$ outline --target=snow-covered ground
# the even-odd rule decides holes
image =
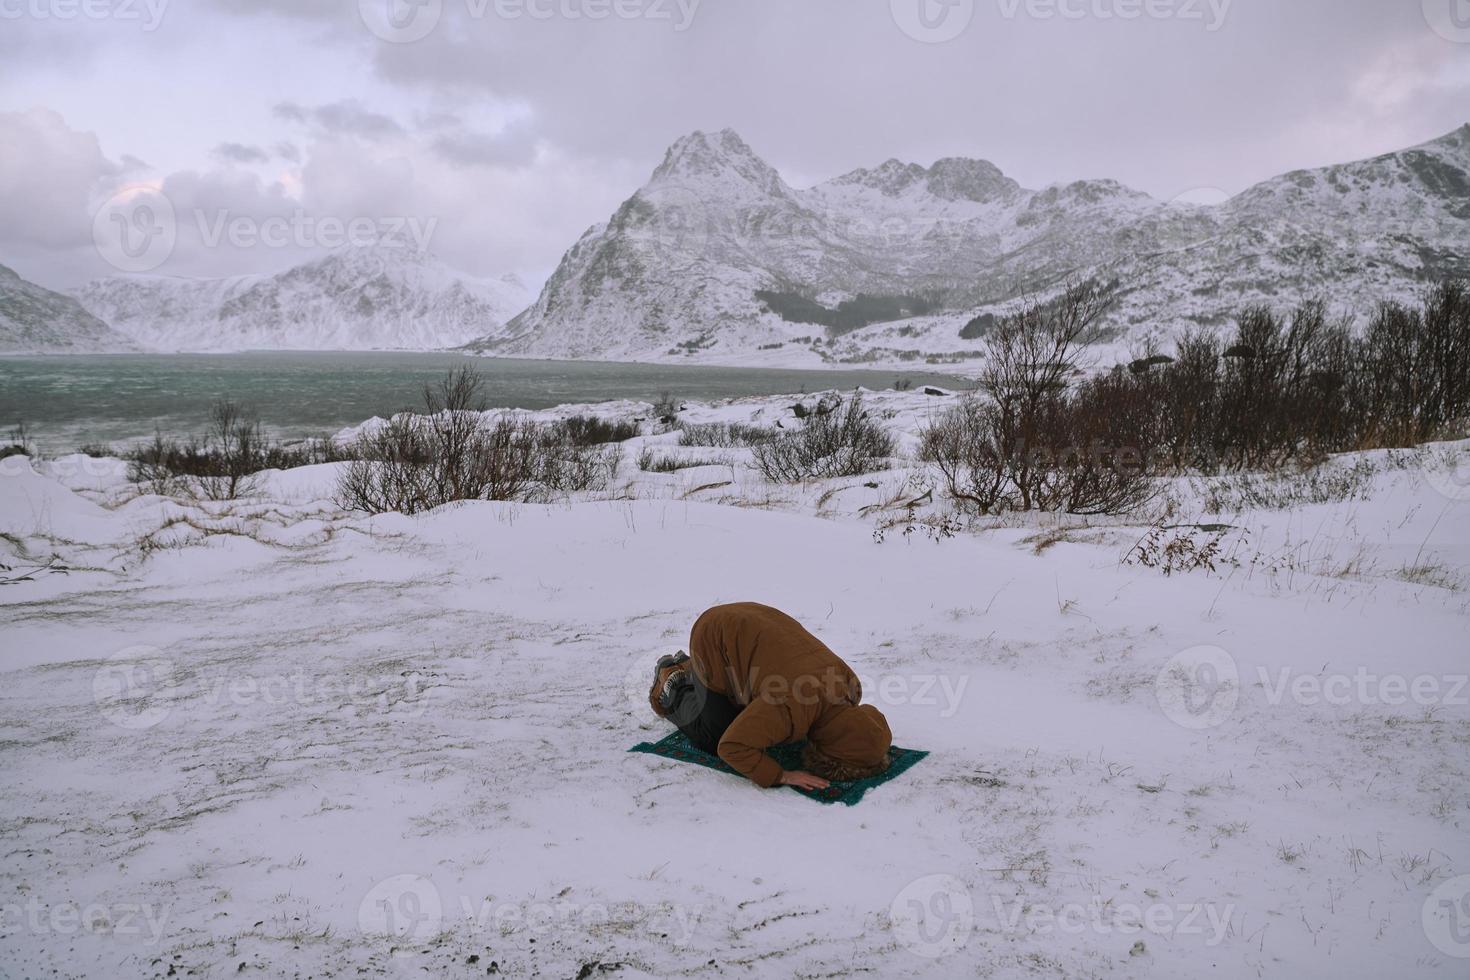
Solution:
[[[948,533],[943,498],[919,464],[803,487],[766,487],[741,449],[680,448],[672,432],[631,442],[610,493],[547,505],[467,503],[414,518],[344,514],[332,501],[334,466],[264,474],[258,497],[226,505],[136,496],[115,460],[0,461],[0,548],[69,566],[0,588],[0,977],[142,977],[775,976],[1464,977],[1470,970],[1470,485],[1470,443],[1342,458],[1308,479],[1174,485],[1147,518],[1000,518]],[[849,809],[625,750],[666,733],[643,696],[653,658],[684,643],[694,617],[710,604],[764,600],[797,615],[855,667],[901,743],[933,755]],[[1156,552],[1220,541],[1215,568],[1163,572],[1128,560],[1150,541],[1149,523],[1230,525],[1228,529],[1155,531]],[[869,396],[911,452],[915,427],[950,399],[916,392]],[[688,406],[689,420],[788,420],[795,397]],[[636,469],[641,441],[708,464],[661,475]],[[600,414],[648,414],[647,404],[599,405]],[[1248,493],[1273,505],[1234,509]]]

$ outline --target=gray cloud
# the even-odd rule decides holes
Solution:
[[[105,158],[95,135],[72,130],[60,115],[42,108],[20,113],[0,113],[0,209],[0,240],[59,249],[89,245],[92,210],[110,182],[124,172],[124,166]]]
[[[534,143],[524,135],[518,134],[508,137],[491,135],[469,131],[458,131],[435,137],[432,143],[433,149],[449,163],[459,166],[477,166],[524,165],[533,159],[535,152]]]
[[[270,154],[260,148],[232,142],[220,143],[212,153],[218,158],[228,162],[244,163],[248,164],[269,162]]]
[[[290,102],[279,103],[273,110],[276,117],[288,122],[306,124],[332,135],[350,135],[372,140],[378,140],[402,136],[406,131],[397,121],[384,114],[366,109],[354,99],[312,107],[306,107]]]

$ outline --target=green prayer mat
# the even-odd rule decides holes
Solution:
[[[868,790],[896,778],[930,753],[923,751],[892,746],[889,751],[891,763],[888,769],[879,775],[864,779],[834,783],[822,790],[805,790],[789,787],[806,796],[824,804],[841,803],[851,806],[857,803]],[[656,743],[639,743],[628,751],[653,754],[683,762],[688,762],[731,774],[739,775],[721,759],[694,747],[683,733],[677,730]],[[772,747],[768,752],[785,770],[799,769],[803,742]]]

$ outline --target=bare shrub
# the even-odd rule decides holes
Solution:
[[[1005,509],[1012,499],[1009,489],[1008,465],[1001,447],[1006,440],[1001,430],[1003,419],[999,407],[983,398],[971,396],[964,399],[949,409],[920,433],[920,460],[934,463],[941,473],[951,496],[974,507],[981,514],[996,513]]]
[[[538,484],[537,494],[565,494],[606,490],[615,477],[623,456],[619,446],[585,442],[562,426],[553,426],[540,432],[535,465],[535,477]]]
[[[921,458],[936,464],[952,497],[986,514],[1009,510],[1056,510],[1082,514],[1122,513],[1137,507],[1153,494],[1145,463],[1158,436],[1157,411],[1137,378],[1121,371],[1079,383],[1081,347],[1095,335],[1096,325],[1108,305],[1104,294],[1091,284],[1074,285],[1050,303],[1031,303],[1000,320],[986,336],[987,365],[980,379],[981,394],[962,400],[921,432]]]
[[[28,428],[24,420],[16,423],[10,434],[8,444],[0,445],[0,459],[4,459],[15,455],[34,456],[34,450],[30,440]]]
[[[436,385],[424,387],[425,414],[401,413],[373,431],[360,436],[350,450],[354,460],[338,478],[337,499],[343,507],[374,513],[395,512],[414,514],[460,500],[529,500],[544,494],[604,489],[617,469],[619,451],[580,444],[570,429],[507,416],[490,419],[482,393],[483,378],[467,368],[456,369]]]
[[[1123,559],[1124,564],[1146,567],[1162,572],[1165,576],[1199,570],[1214,573],[1223,565],[1237,568],[1239,561],[1223,551],[1223,542],[1227,535],[1236,529],[1222,525],[1187,525],[1169,526],[1155,523],[1143,538],[1139,540]]]
[[[690,423],[679,421],[674,427],[681,432],[681,445],[717,448],[736,448],[751,447],[774,441],[780,434],[777,430],[751,424],[726,422]]]
[[[578,415],[554,423],[554,427],[572,444],[580,446],[590,446],[624,442],[641,434],[639,424],[631,419],[618,419],[608,420],[592,416]]]
[[[668,390],[660,393],[653,405],[653,416],[656,420],[667,428],[671,428],[675,426],[678,420],[678,415],[682,409],[680,402]]]
[[[730,465],[730,460],[717,457],[683,457],[673,454],[659,453],[649,446],[645,446],[639,454],[637,461],[638,469],[647,472],[671,473],[679,470],[709,466]]]
[[[1464,432],[1470,421],[1470,282],[1448,280],[1427,291],[1418,310],[1395,303],[1382,304],[1369,323],[1356,352],[1353,382],[1354,406],[1360,422],[1359,442],[1365,447],[1402,446]]]
[[[886,468],[888,459],[897,452],[894,437],[863,408],[861,396],[855,394],[844,403],[840,399],[830,412],[810,414],[803,419],[800,429],[754,447],[754,462],[765,478],[771,482],[792,483],[813,479],[855,476]]]
[[[129,452],[129,479],[160,495],[187,495],[206,500],[232,500],[255,493],[257,489],[256,474],[281,462],[289,453],[265,437],[258,420],[248,409],[227,398],[216,401],[211,408],[204,436],[180,441],[156,432],[153,441]]]
[[[1330,319],[1321,301],[1305,302],[1283,317],[1264,306],[1251,307],[1238,316],[1234,335],[1223,345],[1201,330],[1180,338],[1176,359],[1159,369],[1145,372],[1137,382],[1152,391],[1161,406],[1163,459],[1176,471],[1232,471],[1312,464],[1335,452],[1406,446],[1465,433],[1470,425],[1470,285],[1451,280],[1427,290],[1418,309],[1395,303],[1382,303],[1361,333],[1354,331],[1347,317]]]

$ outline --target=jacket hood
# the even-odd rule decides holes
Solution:
[[[803,764],[812,772],[830,780],[841,781],[871,777],[887,770],[892,739],[891,731],[883,714],[873,705],[833,706],[808,734],[809,743],[803,755]]]

